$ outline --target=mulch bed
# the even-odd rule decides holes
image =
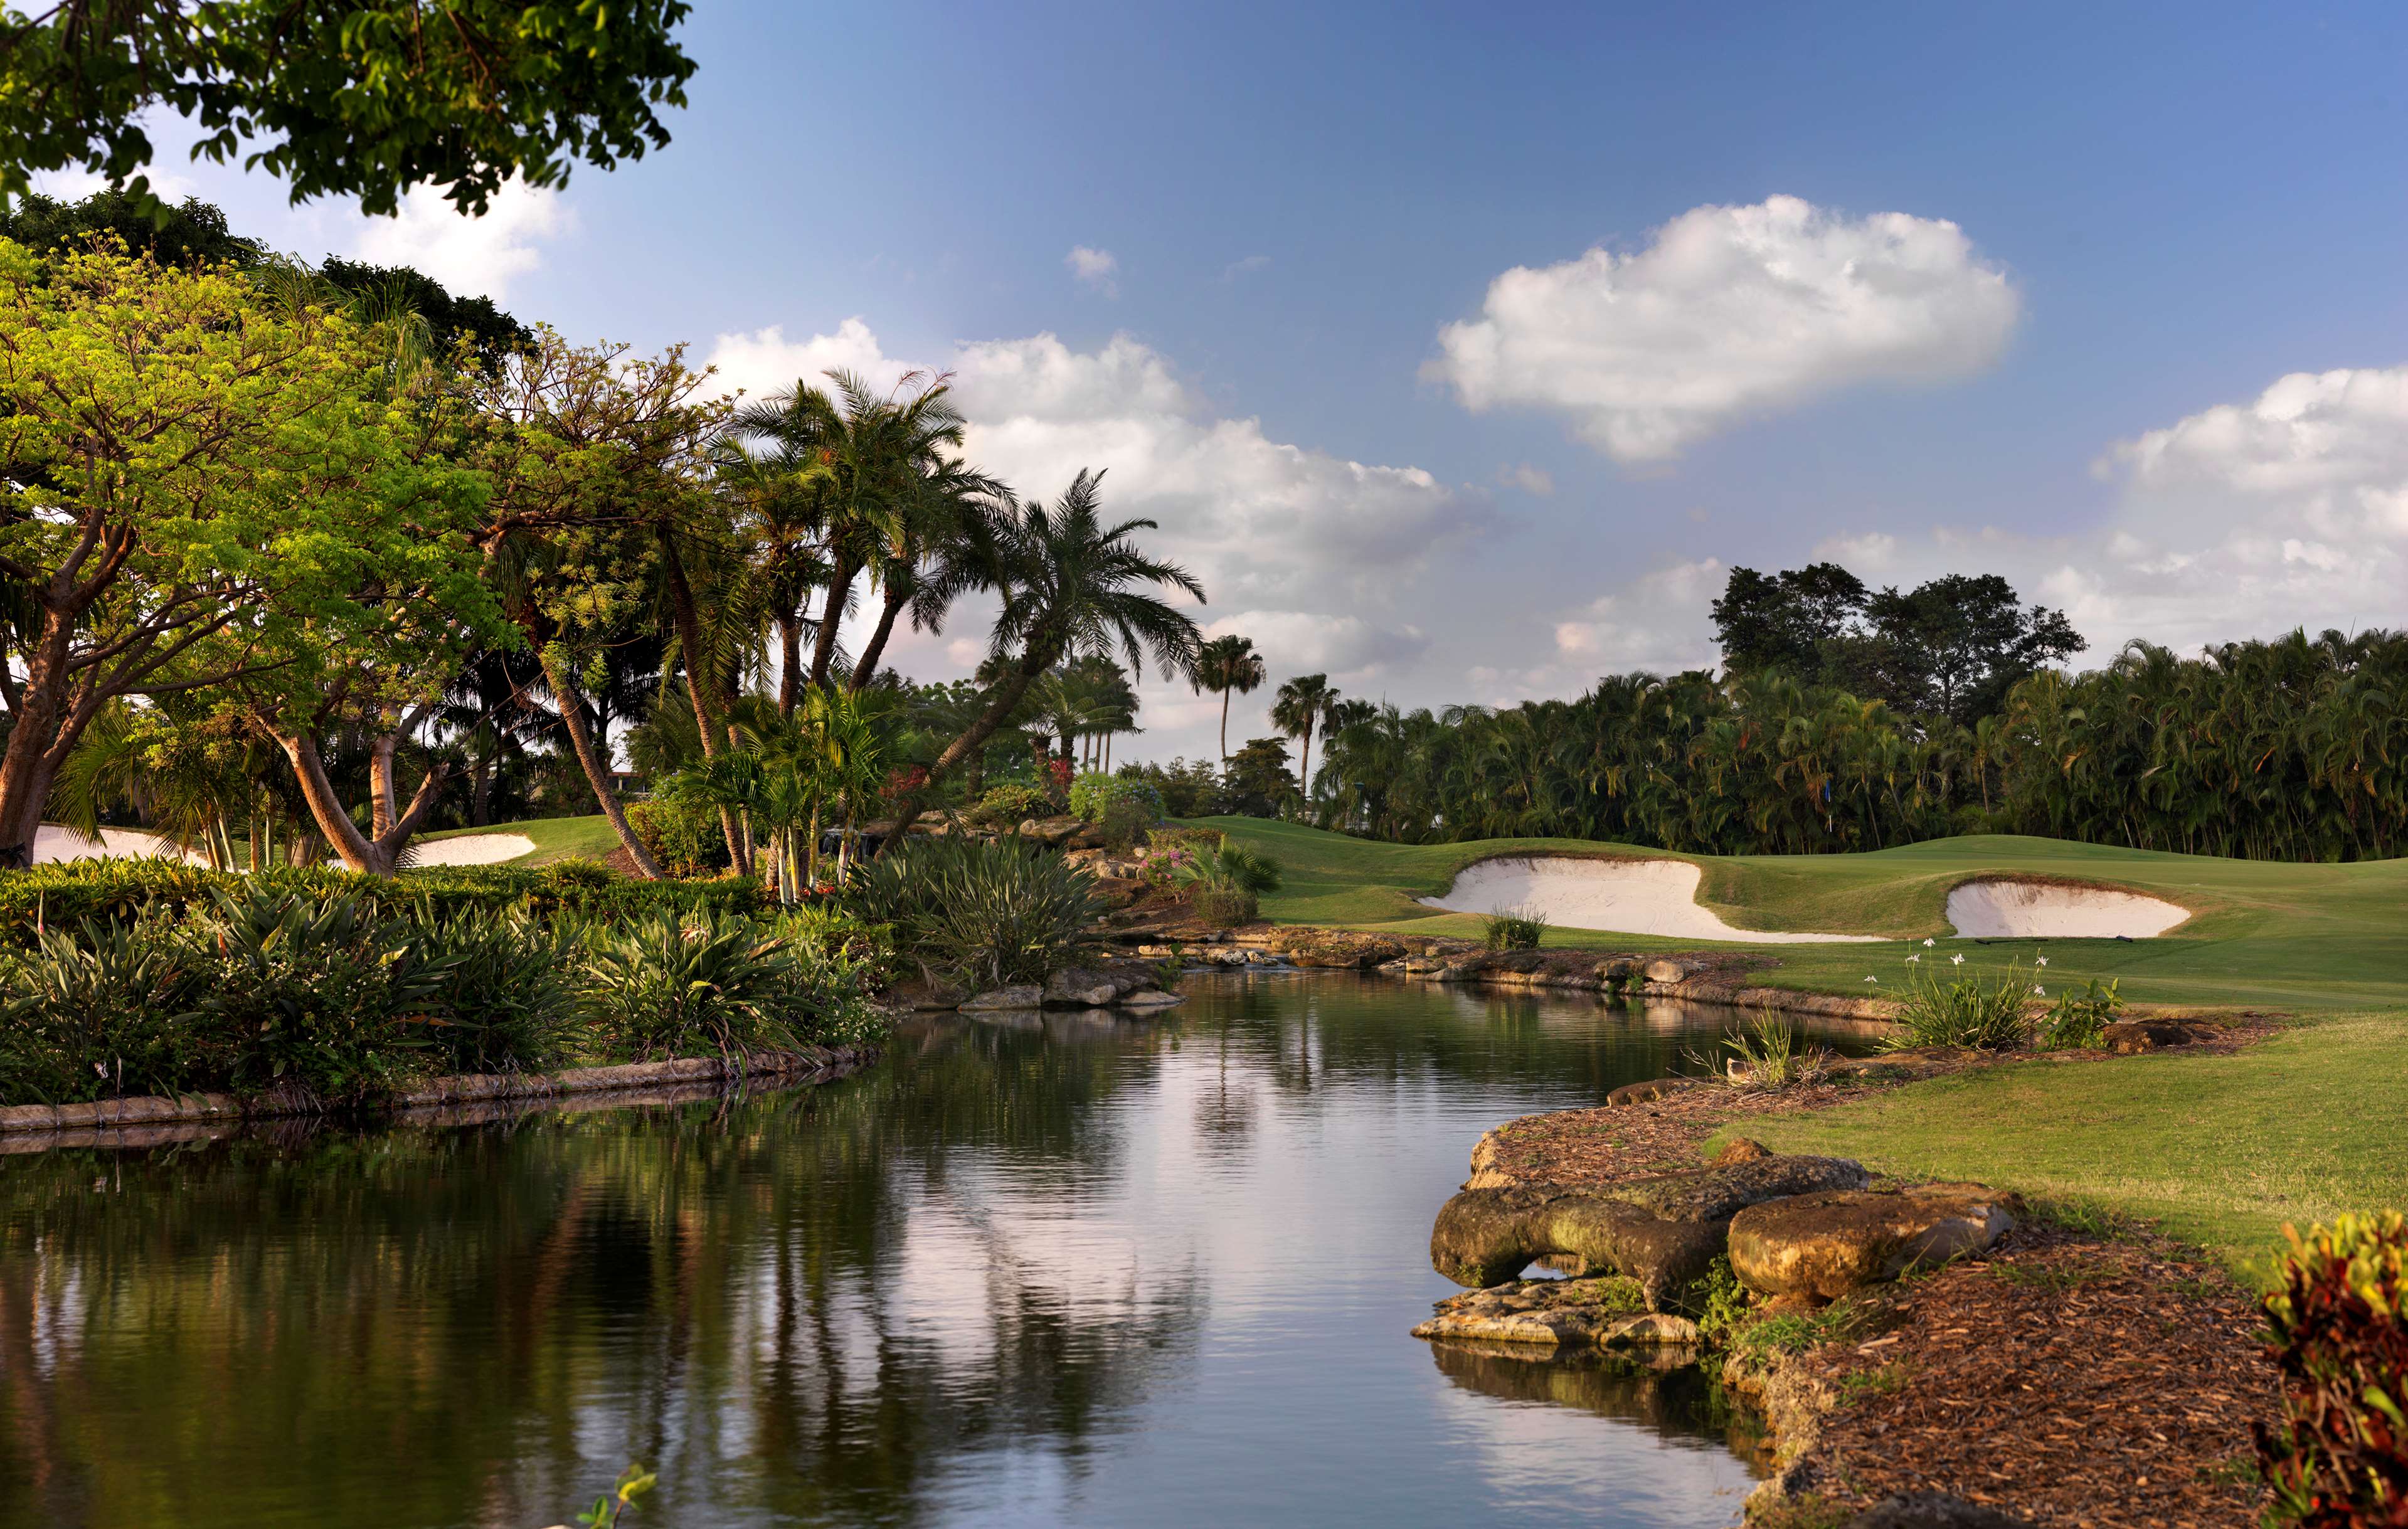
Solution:
[[[2039,1523],[2140,1529],[2255,1524],[2267,1497],[2256,1479],[2250,1421],[2273,1418],[2280,1400],[2256,1301],[2223,1272],[2161,1238],[2102,1239],[2056,1227],[2028,1225],[2009,1234],[1985,1260],[1956,1265],[1900,1287],[1893,1306],[1903,1323],[1879,1337],[1815,1349],[1795,1362],[1843,1400],[1826,1419],[1799,1473],[1807,1489],[1835,1502],[1862,1507],[1903,1492],[1940,1492],[1992,1505]]]
[[[1867,1298],[1879,1322],[1784,1363],[1789,1374],[1840,1399],[1790,1477],[1795,1488],[1852,1509],[1908,1492],[1939,1492],[1998,1507],[2039,1524],[2125,1529],[2200,1529],[2257,1524],[2265,1500],[2255,1476],[2251,1422],[2273,1419],[2280,1401],[2256,1297],[2190,1249],[2144,1233],[2102,1237],[2043,1222],[2026,1222],[1985,1256],[1884,1289]],[[1491,1139],[1489,1167],[1519,1180],[1600,1183],[1696,1167],[1704,1143],[1718,1128],[1865,1096],[1867,1086],[1820,1083],[1769,1093],[1700,1087],[1645,1103],[1526,1117]],[[1968,1066],[2107,1064],[2112,1058],[1992,1059],[1955,1053],[1902,1053],[1925,1075]],[[2276,1029],[2273,1021],[2249,1015],[2198,1050],[2230,1050]]]

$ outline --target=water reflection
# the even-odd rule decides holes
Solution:
[[[1449,1287],[1426,1268],[1426,1229],[1480,1131],[1511,1114],[1578,1103],[1668,1069],[1701,1038],[1692,1017],[1618,1010],[1584,998],[1398,987],[1353,978],[1211,978],[1166,1022],[1076,1014],[910,1022],[875,1070],[798,1093],[465,1124],[0,1159],[0,1495],[17,1522],[74,1525],[537,1524],[557,1522],[632,1459],[662,1471],[647,1521],[685,1525],[796,1522],[1461,1522],[1525,1508],[1631,1523],[1725,1522],[1749,1471],[1692,1381],[1430,1350],[1403,1335]]]

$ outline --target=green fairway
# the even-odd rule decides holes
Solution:
[[[490,834],[523,834],[537,846],[531,853],[505,864],[521,866],[538,866],[571,858],[602,859],[620,846],[607,818],[598,813],[583,816],[527,820],[476,828],[449,830],[419,836],[422,840],[432,841]]]
[[[2407,1014],[2355,1015],[2295,1028],[2233,1054],[2028,1063],[1947,1077],[1816,1113],[1751,1118],[1745,1133],[1781,1150],[1840,1153],[1905,1177],[1973,1179],[2146,1219],[2262,1279],[2284,1224],[2329,1222],[2338,1211],[2408,1205],[2408,1154],[2400,1150],[2400,1127],[2408,1121]]]
[[[1759,979],[1770,985],[1865,993],[1867,975],[1893,987],[1907,975],[1903,958],[1932,936],[1985,965],[2046,952],[2051,981],[2116,976],[2127,997],[2140,1003],[2307,1009],[2408,1007],[2408,861],[2309,865],[2192,857],[2006,835],[1957,837],[1869,853],[1787,857],[1709,857],[1563,839],[1509,839],[1403,847],[1253,818],[1205,820],[1286,866],[1286,886],[1263,901],[1265,915],[1278,921],[1434,936],[1478,936],[1479,917],[1422,908],[1412,899],[1443,892],[1461,866],[1502,854],[1549,852],[1680,859],[1703,867],[1700,898],[1733,926],[1894,936],[1899,944],[1738,947],[1776,961]],[[2149,940],[1952,941],[1942,909],[1950,887],[1988,871],[2068,879],[2143,891],[2192,908],[2194,917],[2170,934]],[[1553,929],[1548,943],[1638,949],[1706,949],[1698,941]]]

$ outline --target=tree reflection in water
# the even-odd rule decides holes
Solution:
[[[130,1151],[80,1149],[0,1160],[0,1495],[14,1522],[89,1525],[544,1524],[639,1459],[662,1474],[645,1522],[695,1524],[983,1519],[1007,1494],[1027,1516],[1211,1518],[1216,1493],[1269,1522],[1308,1515],[1322,1479],[1265,1452],[1306,1451],[1333,1484],[1349,1458],[1441,1457],[1443,1438],[1413,1439],[1428,1368],[1403,1330],[1427,1309],[1426,1226],[1480,1124],[1668,1071],[1697,1033],[1580,1003],[1374,986],[1350,979],[1221,979],[1164,1022],[1084,1015],[908,1022],[879,1066],[838,1084],[736,1101],[536,1115],[476,1127],[329,1130]],[[1713,1426],[1678,1396],[1590,1408],[1660,1435]],[[1455,1501],[1398,1472],[1399,1516],[1460,1516],[1479,1496]],[[1390,1484],[1368,1465],[1350,1503]],[[1177,1465],[1145,1464],[1163,1440],[1180,1440]],[[1269,1358],[1209,1365],[1205,1350]]]

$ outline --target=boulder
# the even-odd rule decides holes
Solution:
[[[1698,1079],[1669,1077],[1620,1086],[1608,1093],[1606,1103],[1613,1107],[1624,1107],[1651,1102],[1698,1086]]]
[[[1603,982],[1621,982],[1641,971],[1642,963],[1632,957],[1613,957],[1598,963],[1594,967],[1595,976]]]
[[[1719,1166],[1754,1162],[1775,1155],[1770,1148],[1758,1141],[1742,1136],[1730,1139],[1709,1162],[1709,1165]]]
[[[1086,826],[1081,818],[1064,815],[1040,819],[1032,818],[1022,822],[1017,830],[1020,836],[1051,847],[1059,847],[1070,841]]]
[[[1430,1256],[1437,1270],[1460,1284],[1484,1287],[1512,1277],[1542,1254],[1570,1254],[1580,1258],[1584,1272],[1617,1272],[1638,1279],[1651,1310],[1699,1276],[1724,1249],[1733,1213],[1767,1200],[1827,1191],[1861,1188],[1869,1181],[1862,1166],[1847,1160],[1803,1156],[1775,1156],[1750,1163],[1698,1169],[1592,1188],[1546,1183],[1463,1190],[1443,1207],[1433,1227]]]
[[[1122,986],[1105,973],[1083,967],[1072,967],[1054,973],[1045,985],[1042,998],[1047,1007],[1096,1007],[1110,1005],[1123,991]]]
[[[1412,1329],[1412,1336],[1426,1338],[1463,1338],[1552,1347],[1575,1347],[1604,1344],[1609,1331],[1633,1319],[1639,1293],[1629,1280],[1617,1279],[1517,1279],[1446,1298],[1436,1304],[1434,1317]]]
[[[1939,1183],[1889,1192],[1853,1190],[1805,1193],[1743,1208],[1730,1222],[1728,1246],[1733,1270],[1747,1287],[1766,1295],[1802,1295],[1828,1301],[1860,1287],[1895,1279],[1908,1270],[1985,1250],[2014,1224],[2008,1198],[1976,1183]]]
[[[960,990],[928,979],[915,979],[896,984],[888,992],[888,999],[895,1005],[917,1011],[941,1011],[962,1007],[965,995]]]
[[[1068,848],[1074,850],[1099,850],[1105,848],[1109,841],[1101,828],[1092,823],[1083,823],[1064,841]]]
[[[1044,996],[1043,989],[1034,984],[1010,986],[980,993],[961,1004],[960,1007],[966,1011],[1024,1009],[1033,1009],[1041,1007]]]
[[[1124,1008],[1143,1009],[1157,1009],[1174,1006],[1184,1002],[1184,995],[1154,988],[1148,988],[1125,993],[1117,1000],[1117,1006]]]
[[[1407,954],[1402,943],[1382,936],[1312,930],[1279,931],[1271,948],[1300,967],[1369,970]]]
[[[2196,1044],[2214,1035],[2214,1027],[2194,1022],[2172,1019],[2147,1018],[2120,1021],[2104,1027],[2100,1042],[2114,1054],[2129,1055],[2170,1047]]]
[[[1849,1520],[1847,1529],[2028,1529],[2028,1522],[1996,1509],[1942,1493],[1916,1493],[1891,1497]]]
[[[1684,963],[1667,958],[1648,960],[1641,970],[1644,979],[1653,982],[1681,982],[1688,977],[1689,969]]]
[[[1700,1341],[1700,1332],[1696,1322],[1685,1317],[1662,1312],[1647,1312],[1622,1318],[1612,1323],[1599,1336],[1598,1341],[1606,1345],[1638,1345],[1695,1344]]]

